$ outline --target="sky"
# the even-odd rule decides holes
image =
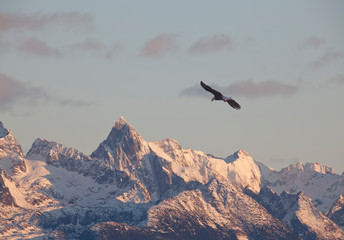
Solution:
[[[226,157],[241,149],[245,150],[256,160],[278,170],[296,162],[317,162],[331,167],[340,175],[344,169],[344,0],[303,0],[277,1],[273,0],[223,1],[205,1],[201,0],[177,1],[152,0],[142,1],[90,1],[0,0],[0,121],[13,132],[26,153],[37,137],[61,143],[90,155],[106,137],[115,123],[122,115],[148,141],[157,141],[169,137],[178,141],[183,148],[192,148],[220,157]],[[243,107],[237,111],[224,102],[211,102],[212,95],[204,91],[199,84],[201,80],[228,96],[232,97]]]

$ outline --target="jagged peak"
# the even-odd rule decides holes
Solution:
[[[324,174],[335,174],[335,172],[332,168],[325,165],[321,165],[321,164],[317,162],[315,163],[306,163],[305,168],[304,166],[305,171],[313,171]]]
[[[300,162],[296,163],[294,163],[285,168],[281,169],[281,172],[298,171],[298,172],[300,171],[304,171],[304,167],[302,163]]]
[[[161,145],[163,145],[176,148],[176,149],[181,150],[181,147],[179,143],[174,139],[167,137],[169,138],[166,138],[162,140],[157,142],[158,143]]]
[[[330,167],[322,165],[319,163],[318,162],[314,163],[310,163],[302,164],[302,162],[297,162],[299,163],[294,163],[285,168],[282,169],[281,172],[315,172],[323,174],[335,174],[335,171]]]
[[[107,159],[112,162],[115,160],[113,154],[126,155],[131,155],[133,156],[139,153],[139,152],[143,154],[149,150],[148,144],[132,125],[130,124],[121,116],[119,120],[115,124],[112,128],[108,136],[98,147],[91,155],[91,157],[95,157],[101,159]]]
[[[58,143],[53,141],[45,140],[47,139],[36,138],[36,139],[33,143],[31,148],[44,145],[45,146],[49,144],[52,144],[57,145]]]
[[[248,153],[244,150],[241,149],[237,151],[231,155],[226,158],[225,159],[226,163],[232,163],[240,159],[246,160],[247,159],[253,160],[249,153]]]
[[[29,158],[36,154],[44,155],[48,155],[50,152],[54,147],[58,147],[62,148],[67,147],[62,144],[56,143],[58,142],[50,141],[45,139],[37,138],[33,143],[31,147],[26,156]]]
[[[2,158],[14,152],[19,155],[22,156],[24,155],[22,151],[22,149],[20,145],[15,138],[12,132],[4,127],[2,122],[0,120],[0,158]]]
[[[4,127],[2,121],[0,121],[0,138],[2,138],[9,134],[9,130]]]
[[[120,116],[119,120],[114,124],[113,128],[116,128],[118,130],[122,130],[123,128],[123,127],[127,126],[133,128],[131,124],[122,116]]]
[[[113,141],[117,142],[122,140],[120,139],[125,135],[129,133],[132,136],[137,136],[141,138],[140,134],[139,134],[133,126],[127,121],[125,119],[122,115],[116,123],[115,123],[106,140],[109,141]]]

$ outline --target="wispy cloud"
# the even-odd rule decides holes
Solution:
[[[17,50],[28,54],[43,56],[50,56],[57,57],[62,56],[62,52],[58,49],[50,46],[45,42],[33,37],[29,38],[28,38],[21,41],[20,42],[16,47]]]
[[[298,87],[294,85],[283,83],[273,80],[267,80],[259,82],[255,82],[252,80],[244,80],[232,84],[228,86],[225,90],[228,94],[232,94],[242,96],[256,98],[274,96],[286,96],[290,95],[294,93],[298,90]]]
[[[313,70],[314,69],[318,69],[325,66],[332,64],[334,62],[339,59],[342,59],[344,56],[343,52],[330,50],[327,50],[325,53],[312,63]]]
[[[94,38],[86,38],[84,41],[73,44],[68,48],[72,50],[72,51],[77,52],[86,52],[102,56],[106,59],[109,60],[113,59],[121,50],[122,48],[121,44],[117,43],[115,43],[110,46],[108,46],[104,44],[100,41]]]
[[[324,45],[325,44],[325,40],[323,38],[315,37],[317,36],[312,36],[305,39],[301,42],[300,47],[302,49],[317,49]]]
[[[48,91],[42,88],[33,86],[27,83],[19,81],[8,76],[4,74],[0,73],[0,111],[13,111],[19,103],[21,105],[35,106],[40,104],[53,103],[57,104],[61,106],[78,107],[82,107],[91,105],[93,103],[84,100],[66,99],[51,95]]]
[[[222,94],[230,96],[237,96],[251,98],[259,98],[275,96],[287,96],[295,93],[298,91],[298,87],[295,85],[283,83],[273,80],[268,80],[259,82],[255,82],[251,80],[244,80],[233,83],[226,87],[221,87],[211,84],[209,85],[221,92]],[[199,84],[195,84],[197,85],[182,90],[179,95],[182,96],[192,96],[209,97],[209,93],[207,93]]]
[[[163,55],[168,52],[169,52],[177,48],[177,45],[175,41],[177,35],[173,34],[160,34],[154,38],[147,41],[143,48],[142,53],[143,56],[153,58],[159,57]]]
[[[216,35],[209,37],[203,37],[201,38],[193,44],[192,44],[188,50],[189,53],[194,54],[199,54],[217,52],[224,49],[231,47],[233,43],[230,37],[224,34],[216,34]]]
[[[195,85],[181,90],[179,94],[179,96],[192,97],[198,97],[209,98],[209,93],[205,91],[204,90],[200,85],[201,84],[197,83]],[[217,89],[219,92],[220,90],[221,89],[217,86],[213,84],[207,84],[209,85],[215,89]]]
[[[0,73],[0,111],[8,111],[12,109],[15,104],[25,102],[29,104],[35,104],[40,101],[51,99],[41,88],[33,87],[26,83],[18,81],[12,78]]]
[[[16,13],[0,12],[0,31],[28,31],[37,31],[45,29],[54,25],[62,25],[68,28],[80,27],[89,30],[93,29],[94,21],[92,15],[86,13],[72,12],[63,12],[45,13],[41,12],[25,13]]]
[[[97,51],[101,50],[105,48],[104,44],[98,40],[93,38],[86,38],[84,41],[73,44],[71,47],[73,50],[88,51]]]
[[[327,82],[331,84],[338,84],[342,85],[340,84],[344,85],[344,76],[343,74],[339,74],[329,79]]]

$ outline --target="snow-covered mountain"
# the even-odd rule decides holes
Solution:
[[[300,192],[296,194],[290,194],[283,192],[279,195],[268,187],[264,187],[258,195],[250,195],[268,210],[271,214],[275,216],[291,229],[300,237],[305,240],[318,239],[341,239],[343,232],[336,224],[329,219],[314,206],[311,200],[306,196],[304,192]]]
[[[223,160],[193,149],[183,149],[177,141],[169,138],[154,142],[147,142],[122,116],[112,128],[108,136],[90,156],[62,144],[37,138],[25,156],[11,132],[0,124],[0,239],[7,239],[65,239],[226,239],[344,239],[344,233],[336,224],[341,224],[343,217],[343,205],[340,197],[343,193],[343,176],[336,175],[330,168],[317,164],[293,165],[279,172],[272,170],[260,163],[256,163],[247,152],[241,149]],[[315,188],[314,184],[325,188]]]
[[[293,164],[279,171],[272,170],[259,162],[258,165],[263,176],[261,180],[263,185],[270,186],[278,195],[284,191],[293,194],[303,191],[307,196],[311,198],[313,203],[318,209],[324,213],[329,210],[332,205],[344,192],[344,175],[337,175],[332,168],[326,166],[322,166],[318,163],[308,163],[304,165],[300,163]]]
[[[5,128],[4,127],[2,122],[0,120],[0,159],[5,157],[11,154],[18,154],[19,156],[23,156],[23,153],[21,147],[18,143],[14,137],[14,136],[11,131]]]

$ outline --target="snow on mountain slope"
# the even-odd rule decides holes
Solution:
[[[150,142],[148,143],[153,152],[160,157],[165,159],[171,162],[173,171],[175,174],[184,179],[185,182],[196,181],[206,184],[212,176],[219,175],[227,179],[234,184],[243,188],[248,188],[255,192],[259,192],[260,188],[260,172],[258,167],[255,163],[250,155],[244,151],[240,150],[225,159],[216,158],[205,154],[202,152],[191,149],[183,150],[176,140],[168,138],[162,141]]]
[[[0,120],[0,138],[2,138],[9,134],[9,133],[8,129],[4,128],[3,124]]]
[[[4,127],[2,122],[0,120],[0,160],[8,155],[15,153],[21,156],[23,156],[23,153],[21,147],[13,135],[11,131],[5,128]]]
[[[327,213],[326,212],[327,217],[328,217],[340,227],[344,230],[344,197],[341,195],[334,203]]]
[[[259,173],[258,168],[250,156],[242,150],[231,163],[227,163],[222,159],[211,157],[200,151],[196,151],[192,149],[182,149],[178,142],[170,138],[161,141],[153,142],[146,142],[140,134],[122,116],[115,124],[106,140],[102,142],[96,150],[92,153],[91,157],[102,161],[111,168],[127,173],[130,178],[138,181],[137,189],[141,189],[144,199],[137,196],[137,192],[133,190],[132,193],[128,193],[129,199],[142,199],[143,202],[158,200],[166,191],[174,185],[173,180],[177,176],[183,179],[185,182],[196,181],[204,184],[208,182],[210,177],[217,175],[222,176],[233,181],[237,184],[244,188],[249,187],[259,192]],[[243,171],[240,172],[236,169],[249,169],[254,168],[247,173]],[[159,175],[159,178],[154,177]]]
[[[144,155],[149,153],[149,148],[146,142],[142,137],[122,116],[114,125],[106,140],[102,142],[99,146],[91,155],[92,158],[97,158],[102,160],[106,162],[110,167],[115,168],[119,170],[128,172],[130,175],[134,169],[140,167],[141,161]]]
[[[262,184],[271,187],[276,192],[280,194],[284,191],[294,194],[301,191],[311,198],[313,203],[318,209],[324,213],[329,209],[336,200],[344,191],[344,176],[341,176],[334,173],[333,169],[326,166],[322,166],[318,163],[308,163],[304,165],[300,163],[293,164],[285,168],[280,171],[276,171],[268,168],[262,163],[257,163],[262,175]]]
[[[253,191],[257,193],[260,191],[261,179],[261,174],[259,169],[257,165],[249,154],[243,150],[238,151],[224,160],[229,164],[228,169],[228,177],[231,182],[244,188],[248,188]]]
[[[185,191],[174,197],[165,200],[151,208],[148,212],[148,221],[147,226],[158,232],[171,232],[177,235],[177,238],[188,239],[289,239],[299,239],[278,220],[270,215],[264,208],[251,198],[246,195],[238,188],[234,186],[225,179],[220,180],[214,179],[207,184],[194,190],[189,191]]]
[[[247,152],[240,150],[225,159],[218,158],[193,149],[183,149],[176,140],[169,138],[159,141],[147,142],[122,116],[113,126],[108,136],[90,156],[59,143],[40,139],[35,140],[27,155],[23,156],[20,146],[10,131],[0,125],[0,148],[3,157],[0,157],[0,166],[2,172],[0,176],[0,238],[6,239],[41,238],[62,238],[75,239],[85,237],[92,239],[115,236],[119,238],[136,239],[128,236],[138,236],[149,239],[297,239],[297,236],[285,225],[295,221],[302,229],[293,228],[293,232],[327,237],[308,226],[312,224],[322,231],[329,229],[337,230],[326,217],[318,212],[307,197],[271,194],[266,195],[266,200],[281,202],[276,208],[286,206],[291,212],[283,216],[282,221],[277,219],[278,211],[272,214],[268,207],[263,207],[245,193],[256,195],[261,191],[261,185],[272,185],[282,192],[286,187],[292,192],[299,188],[309,188],[310,193],[316,189],[312,181],[325,188],[323,198],[328,201],[342,189],[341,178],[330,169],[319,165],[299,165],[280,172],[273,171],[260,164],[256,164]],[[339,202],[332,212],[337,214],[341,207]],[[325,201],[317,206],[325,206]]]
[[[331,239],[335,240],[340,239],[344,239],[344,232],[333,222],[318,210],[316,208],[308,197],[302,192],[300,192],[294,195],[283,192],[279,195],[273,192],[269,187],[264,187],[259,194],[253,197],[269,211],[273,215],[279,219],[289,227],[300,237],[305,240],[318,239],[328,240]]]

